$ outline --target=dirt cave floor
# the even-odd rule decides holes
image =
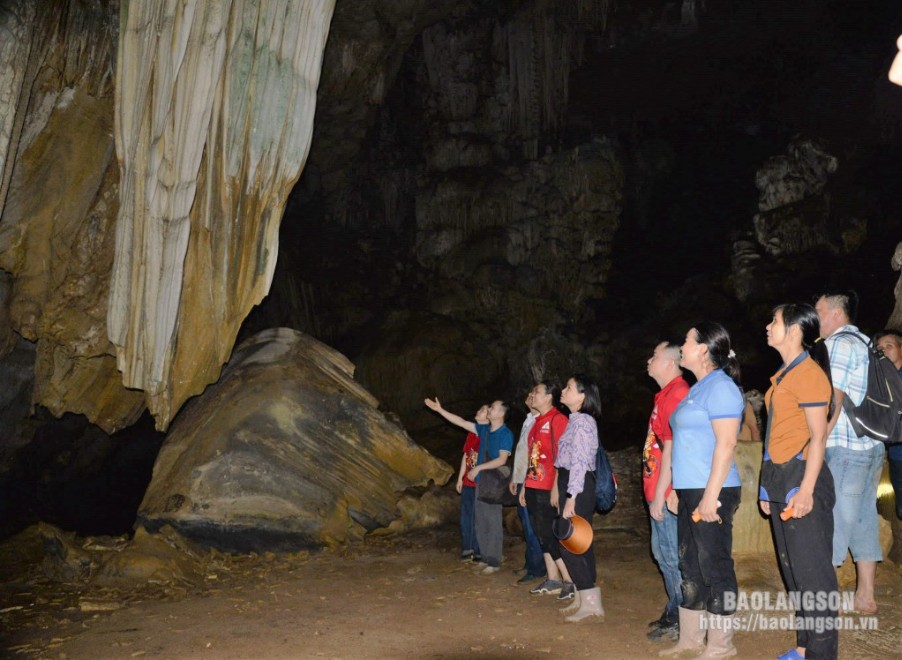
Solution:
[[[645,637],[647,623],[658,617],[664,603],[662,581],[650,557],[647,534],[630,529],[597,530],[595,547],[606,618],[573,624],[564,621],[555,597],[530,595],[528,586],[519,586],[514,571],[523,565],[523,541],[506,533],[503,570],[483,577],[458,559],[457,534],[451,526],[394,537],[379,537],[339,551],[305,554],[230,557],[223,555],[206,566],[201,584],[177,585],[144,584],[125,588],[97,587],[89,583],[61,582],[42,577],[41,549],[19,538],[0,544],[0,657],[53,658],[316,658],[544,658],[548,657],[649,658],[670,643],[653,643]],[[841,658],[900,657],[902,646],[902,581],[894,564],[886,561],[878,570],[879,630],[841,632]],[[734,638],[741,658],[773,658],[795,645],[792,631],[739,631]],[[755,584],[761,561],[737,565],[742,589],[774,588],[774,584]]]

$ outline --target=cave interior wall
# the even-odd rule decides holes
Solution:
[[[823,285],[849,284],[862,292],[862,327],[875,330],[885,323],[892,301],[891,247],[898,239],[900,202],[889,182],[900,164],[900,94],[885,80],[899,9],[886,3],[866,13],[836,2],[709,4],[690,17],[673,3],[620,3],[606,14],[597,2],[593,12],[563,14],[547,3],[524,1],[495,12],[472,5],[423,28],[411,41],[381,102],[371,112],[358,150],[342,169],[320,153],[350,153],[324,119],[315,134],[312,157],[287,208],[274,290],[245,328],[289,323],[333,344],[357,362],[360,379],[422,439],[438,430],[421,405],[422,395],[439,393],[464,412],[497,395],[520,399],[534,377],[588,370],[599,378],[606,396],[605,429],[617,445],[627,429],[641,429],[654,386],[644,373],[646,354],[661,336],[681,339],[693,319],[718,318],[726,323],[745,362],[748,386],[762,388],[777,365],[761,339],[771,306],[782,300],[806,300]],[[836,230],[793,254],[771,255],[755,240],[756,171],[799,136],[815,140],[838,159],[839,167],[806,210],[791,209],[802,228],[827,225]],[[740,300],[731,266],[734,243],[747,240],[754,250],[757,286]],[[579,169],[592,183],[576,193],[563,179]],[[851,225],[860,229],[853,241],[841,233]]]

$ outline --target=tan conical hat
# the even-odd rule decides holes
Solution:
[[[574,515],[570,520],[560,517],[555,520],[553,528],[554,533],[563,547],[573,554],[584,554],[591,546],[594,535],[593,530],[589,522],[580,516]]]

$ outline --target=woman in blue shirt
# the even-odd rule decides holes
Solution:
[[[734,610],[728,608],[723,594],[738,591],[732,556],[732,520],[740,501],[741,481],[733,458],[744,402],[739,385],[739,365],[731,348],[729,335],[723,326],[714,322],[702,322],[689,330],[682,348],[681,366],[692,372],[698,380],[671,416],[673,435],[673,486],[678,498],[678,531],[683,602],[679,610],[680,638],[676,646],[661,652],[665,655],[691,651],[704,651],[703,658],[735,655],[729,616]]]

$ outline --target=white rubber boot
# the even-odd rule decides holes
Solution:
[[[706,612],[699,610],[691,610],[680,607],[679,612],[680,634],[678,643],[674,646],[660,651],[659,656],[677,655],[686,652],[698,653],[705,651],[705,643],[706,631],[702,629],[701,624],[702,615]]]
[[[600,618],[604,617],[604,612],[601,599],[601,592],[599,587],[595,587],[590,589],[577,591],[577,597],[580,603],[578,610],[573,614],[564,619],[569,622],[577,622],[590,617],[596,617]]]
[[[581,601],[580,592],[576,591],[575,595],[568,605],[559,611],[563,614],[571,614],[579,610]]]
[[[731,617],[719,615],[707,614],[708,619],[707,644],[705,650],[696,658],[705,659],[710,659],[730,657],[737,655],[737,650],[732,642],[734,631]]]

